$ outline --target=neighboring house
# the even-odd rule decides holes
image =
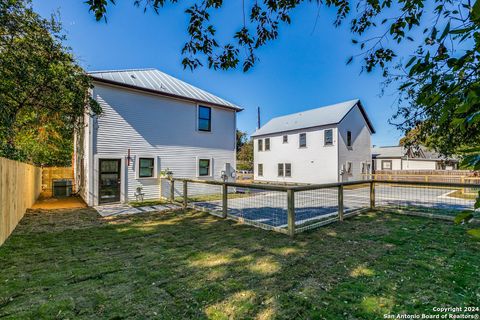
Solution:
[[[254,142],[254,180],[263,181],[294,183],[327,183],[362,179],[364,174],[370,173],[371,163],[370,142],[371,136],[375,131],[359,99],[305,111],[272,119],[259,129],[252,135]]]
[[[222,171],[232,178],[236,159],[236,113],[243,110],[234,104],[155,69],[104,71],[90,73],[94,86],[91,96],[102,106],[103,114],[93,117],[85,116],[86,125],[82,131],[76,133],[75,150],[75,172],[77,188],[88,205],[95,205],[116,202],[125,202],[135,200],[137,189],[140,187],[145,199],[158,199],[167,189],[160,182],[160,174],[170,170],[174,177],[185,177],[199,179],[221,179]],[[182,190],[180,184],[177,190]]]
[[[445,158],[436,152],[430,151],[426,147],[412,148],[406,148],[402,146],[386,146],[382,147],[375,147],[372,149],[373,169],[377,171],[380,170],[453,170],[458,168],[458,160],[454,158]]]

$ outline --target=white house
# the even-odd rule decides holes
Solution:
[[[82,131],[76,133],[74,166],[77,188],[88,205],[95,205],[116,202],[125,202],[135,200],[137,188],[141,187],[145,199],[158,199],[163,193],[159,175],[167,170],[172,172],[174,177],[180,177],[202,179],[220,179],[223,170],[230,178],[236,164],[236,113],[243,109],[234,104],[155,69],[104,71],[89,73],[93,81],[92,97],[98,101],[104,111],[101,115],[92,117],[85,116],[86,125]]]
[[[371,155],[370,144],[371,136],[375,131],[361,103],[358,99],[275,118],[266,123],[252,135],[254,142],[254,179],[258,181],[290,183],[328,183],[363,179],[363,174],[370,173],[371,163]]]
[[[373,168],[375,171],[382,170],[450,170],[457,169],[458,165],[458,159],[452,158],[445,158],[435,152],[431,151],[424,147],[416,148],[406,148],[402,146],[386,146],[382,147],[373,147],[372,152]]]

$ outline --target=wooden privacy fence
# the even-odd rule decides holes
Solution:
[[[18,223],[22,218],[26,210],[34,204],[41,191],[41,179],[42,169],[28,164],[27,164],[3,158],[0,157],[0,246],[5,241],[15,228]]]
[[[71,180],[73,183],[74,176],[72,167],[43,167],[42,170],[42,197],[47,198],[52,197],[53,193],[53,182],[56,180]],[[76,190],[71,190],[74,192]]]

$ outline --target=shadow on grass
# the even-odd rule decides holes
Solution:
[[[76,318],[229,319],[343,319],[347,318],[376,319],[385,313],[396,312],[420,313],[429,312],[434,305],[478,305],[479,285],[477,279],[480,264],[479,243],[468,240],[463,227],[420,218],[394,216],[371,213],[300,235],[293,240],[286,236],[223,220],[192,210],[101,219],[90,209],[57,212],[30,212],[9,240],[0,249],[0,318]]]

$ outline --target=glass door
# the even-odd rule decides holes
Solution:
[[[121,169],[121,159],[99,159],[99,203],[101,204],[105,203],[118,202],[120,201]]]

